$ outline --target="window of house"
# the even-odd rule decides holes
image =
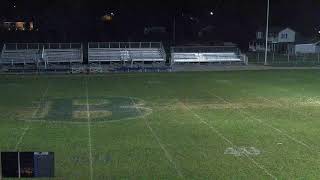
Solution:
[[[283,39],[287,39],[288,38],[288,34],[281,34],[281,38]]]

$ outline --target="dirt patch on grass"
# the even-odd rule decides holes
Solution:
[[[218,83],[227,85],[231,85],[233,83],[229,80],[219,79],[215,81]]]
[[[33,111],[36,109],[33,108],[25,108],[27,109],[22,109],[18,111],[17,110],[15,114],[18,119],[31,119],[33,115]]]
[[[295,98],[280,98],[276,100],[274,99],[270,99],[270,101],[272,101],[279,106],[282,105],[286,106],[287,107],[293,106],[296,107],[319,107],[320,105],[320,99],[317,97],[312,98],[310,97],[297,97]]]
[[[91,111],[89,112],[90,114],[90,118],[103,118],[112,116],[112,112],[111,111],[101,110],[94,110],[96,111]],[[86,111],[74,111],[72,116],[74,117],[72,118],[79,119],[84,119],[88,118],[88,114],[87,114],[88,112]]]
[[[236,109],[255,108],[269,108],[278,107],[278,106],[272,103],[262,103],[254,102],[256,103],[251,102],[245,103],[247,102],[241,103],[200,103],[196,102],[198,103],[183,103],[192,109],[218,109],[216,110],[223,109]],[[184,106],[180,103],[175,103],[173,104],[167,104],[159,105],[154,109],[163,110],[171,110],[184,109]]]
[[[89,99],[88,102],[89,105],[106,105],[110,103],[110,101],[106,99]],[[83,105],[87,105],[87,100],[85,99],[76,99],[74,100],[73,101],[73,105],[78,105],[82,106]]]

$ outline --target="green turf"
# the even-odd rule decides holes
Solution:
[[[303,179],[320,179],[320,121],[319,70],[293,70],[285,71],[205,72],[149,74],[123,74],[79,76],[0,76],[0,151],[55,151],[56,171],[56,179],[121,179]],[[238,151],[238,155],[224,153],[229,149]],[[255,155],[248,153],[252,148],[260,152]],[[104,114],[93,114],[103,110]],[[76,110],[80,112],[74,116]]]

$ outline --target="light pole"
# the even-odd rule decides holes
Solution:
[[[177,44],[176,43],[176,17],[174,14],[173,21],[173,45]]]
[[[269,17],[270,11],[269,13],[270,9],[270,0],[268,0],[267,3],[267,19],[266,32],[265,37],[266,35],[265,50],[265,60],[264,65],[267,65],[268,64],[267,60],[268,56],[268,42],[269,26]]]

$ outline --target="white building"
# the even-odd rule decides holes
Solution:
[[[290,28],[271,28],[269,29],[268,38],[268,51],[274,52],[285,53],[293,53],[294,49],[294,45],[296,41],[297,37],[297,33],[293,30]],[[254,52],[259,51],[265,51],[265,31],[259,29],[256,33],[256,40],[250,42],[249,45],[249,50]]]
[[[295,47],[295,54],[311,54],[320,53],[320,41],[317,41],[319,42],[304,44],[296,44]]]

